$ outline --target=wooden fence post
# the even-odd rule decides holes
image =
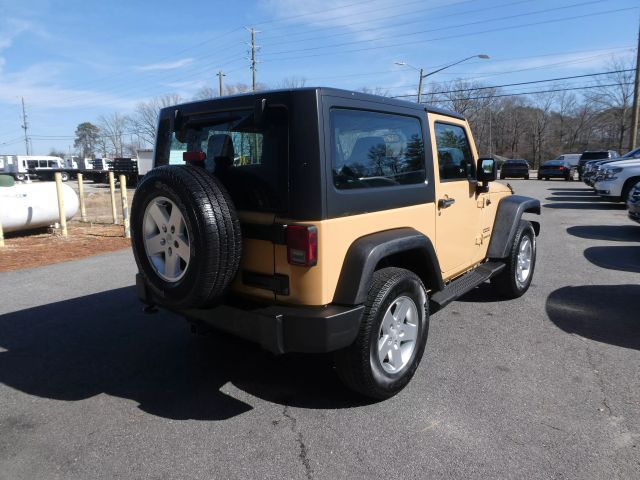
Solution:
[[[62,236],[67,237],[68,235],[65,210],[64,203],[64,194],[62,190],[62,184],[61,175],[60,171],[55,173],[55,178],[57,197],[58,203],[59,217],[59,221],[61,229]]]
[[[123,218],[124,230],[124,238],[131,238],[130,231],[130,224],[128,208],[127,192],[127,188],[126,177],[122,173],[119,177],[120,183],[121,198]]]
[[[113,171],[109,171],[108,173],[110,192],[111,200],[112,214],[113,224],[118,224],[115,195],[115,182],[114,175]]]
[[[78,173],[77,176],[78,188],[80,205],[81,217],[81,222],[86,222],[87,220],[85,202],[84,194],[83,175],[82,173]]]

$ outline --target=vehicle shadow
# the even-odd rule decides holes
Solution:
[[[485,282],[473,289],[456,300],[456,302],[486,303],[500,302],[504,302],[505,298],[499,295],[489,282]]]
[[[593,340],[627,348],[640,350],[640,322],[637,315],[640,310],[640,285],[593,285],[573,287],[564,287],[554,291],[548,297],[546,303],[546,312],[550,320],[563,331]]]
[[[596,246],[585,249],[584,254],[585,258],[599,267],[608,269],[629,272],[640,273],[640,246]]]
[[[580,209],[603,210],[625,210],[627,205],[615,203],[601,203],[596,200],[599,203],[589,202],[565,202],[547,203],[542,205],[546,208],[559,209]]]
[[[556,188],[556,187],[552,188],[548,188],[549,191],[561,191],[582,192],[587,192],[591,194],[595,194],[592,188],[584,187],[579,187],[573,188],[569,186],[565,186],[567,187]]]
[[[77,401],[103,393],[137,401],[140,409],[150,414],[172,419],[225,420],[248,411],[253,407],[222,392],[220,388],[229,382],[249,394],[277,403],[305,408],[345,408],[366,404],[364,400],[343,387],[337,378],[326,355],[285,355],[277,358],[254,344],[217,332],[204,338],[190,335],[187,323],[178,316],[163,312],[153,315],[144,314],[132,286],[28,309],[0,316],[0,382],[31,395],[58,400]]]
[[[627,242],[640,241],[640,226],[632,225],[590,225],[586,226],[573,226],[566,229],[568,234],[581,238],[588,239],[612,241],[623,241]]]
[[[604,201],[599,197],[595,196],[580,196],[571,194],[573,195],[555,196],[547,197],[544,199],[550,201],[563,202],[600,202]]]
[[[564,189],[560,191],[554,191],[550,194],[556,196],[561,196],[570,195],[584,197],[601,198],[592,190],[586,192],[579,189]],[[551,190],[561,190],[559,189],[548,189]]]

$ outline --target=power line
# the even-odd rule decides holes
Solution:
[[[639,7],[629,7],[627,8],[608,10],[575,16],[564,17],[560,18],[496,28],[479,31],[422,40],[419,42],[415,41],[369,47],[347,50],[320,53],[270,59],[271,62],[299,59],[330,55],[334,55],[351,53],[395,47],[427,43],[436,41],[452,39],[503,31],[532,26],[561,22],[569,20],[573,20],[632,10],[637,10]],[[308,49],[300,49],[295,52],[305,51]],[[275,53],[267,54],[263,55],[275,55]],[[341,44],[336,44],[335,47]]]
[[[564,6],[539,10],[535,11],[476,21],[455,25],[451,25],[425,30],[369,39],[346,42],[337,45],[343,46],[348,45],[366,43],[372,41],[382,40],[401,37],[411,36],[456,28],[460,28],[490,22],[494,22],[544,13],[593,4],[602,3],[606,0],[590,0],[590,1]],[[500,7],[510,6],[514,4],[524,3],[520,1],[487,8],[479,9],[467,12],[452,14],[441,17],[436,20],[450,16],[465,15],[493,9]],[[303,41],[328,38],[325,35],[300,40]],[[379,31],[379,28],[373,28],[358,31],[354,33],[359,33],[371,31]],[[275,55],[281,53],[289,53],[293,51],[284,51],[282,52],[273,52],[270,54]],[[394,27],[401,26],[406,24],[415,23],[415,20],[404,24],[400,24],[394,25]],[[270,44],[271,46],[290,42],[289,40],[284,42],[278,42],[274,44]],[[326,47],[313,47],[304,50],[312,50]],[[332,34],[331,37],[344,35],[344,32],[339,34]],[[384,29],[393,27],[381,27]],[[333,46],[328,44],[327,48]]]
[[[636,69],[622,69],[624,70],[619,70],[578,75],[559,77],[548,79],[539,80],[506,84],[499,85],[485,86],[445,91],[428,92],[432,95],[443,94],[457,93],[469,91],[473,91],[495,89],[513,86],[518,86],[542,83],[565,80],[590,77],[606,75],[634,71]],[[401,98],[412,97],[416,95],[397,95],[390,98]]]
[[[361,24],[370,24],[377,21],[407,16],[412,15],[414,18],[416,14],[427,12],[431,12],[438,9],[454,7],[463,4],[472,3],[476,0],[467,0],[454,3],[409,11],[393,15],[384,15],[379,18],[371,18],[369,17],[365,20],[349,22],[348,27]],[[306,27],[301,31],[297,32],[293,32],[287,31],[286,33],[267,36],[263,37],[264,40],[286,37],[288,38],[302,34],[306,34],[324,30],[338,28],[335,26],[325,27],[327,26],[310,29]],[[445,18],[449,16],[456,16],[505,6],[531,2],[536,0],[520,0],[518,1],[478,10],[474,10],[449,14],[438,18]],[[400,6],[405,6],[410,4],[419,3],[425,4],[423,0],[418,2],[414,1],[406,3],[395,3],[391,7],[383,9],[377,9],[376,13],[382,10],[386,10],[390,8],[396,9]],[[356,30],[358,31],[346,32],[333,35],[335,36],[350,34],[357,34],[367,30]],[[332,18],[323,18],[323,21],[338,19],[342,19],[343,16]],[[407,23],[416,23],[425,20],[421,19]],[[281,30],[287,27],[276,28],[275,31]],[[388,26],[383,27],[377,27],[381,29],[391,28]],[[300,41],[305,41],[305,38]]]
[[[621,83],[617,83],[598,85],[593,85],[577,87],[562,88],[525,92],[500,94],[494,95],[475,97],[467,97],[463,100],[469,100],[490,99],[502,97],[506,97],[526,95],[532,95],[544,93],[552,93],[556,92],[580,90],[596,88],[603,88],[617,86],[622,86],[633,85],[633,82],[625,82]],[[434,103],[451,102],[451,99],[435,99],[425,102],[420,102],[424,104]],[[473,88],[468,91],[474,90]]]

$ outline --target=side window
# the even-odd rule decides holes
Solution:
[[[468,179],[474,178],[475,174],[474,162],[469,143],[464,128],[460,126],[436,122],[435,127],[436,142],[438,153],[438,161],[440,177],[440,181]]]
[[[394,186],[423,183],[426,178],[423,136],[420,122],[417,118],[398,115],[336,108],[331,110],[331,124],[333,153],[332,158],[333,183],[337,189],[352,189]]]

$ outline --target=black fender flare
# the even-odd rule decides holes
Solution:
[[[422,280],[429,290],[442,290],[444,285],[437,256],[433,244],[427,236],[412,228],[404,227],[366,235],[355,240],[349,248],[345,257],[332,303],[344,305],[357,305],[365,303],[374,272],[379,263],[385,259],[399,254],[408,256],[405,260],[410,259],[411,268]]]
[[[529,197],[518,195],[511,195],[501,199],[498,206],[491,237],[487,257],[491,259],[502,259],[507,257],[521,219],[524,212],[540,215],[541,209],[539,200]],[[540,226],[539,222],[531,222],[537,236],[540,231]]]

